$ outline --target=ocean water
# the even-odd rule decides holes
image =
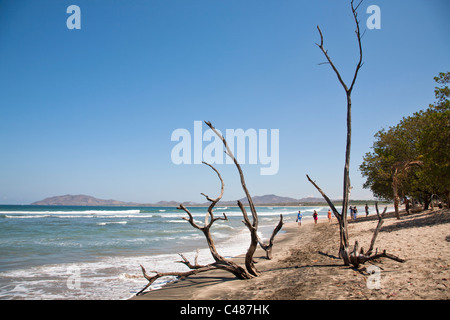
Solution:
[[[0,207],[0,299],[128,299],[145,286],[147,282],[143,277],[139,265],[142,264],[147,270],[170,271],[179,271],[188,270],[186,266],[175,262],[181,260],[177,253],[182,253],[193,261],[197,249],[199,249],[199,263],[208,263],[213,262],[204,237],[201,231],[194,228],[181,217],[188,217],[185,212],[172,207],[106,207],[42,206],[4,206]],[[231,257],[245,253],[250,241],[249,233],[242,221],[242,214],[238,207],[222,207],[218,205],[215,209],[215,215],[227,214],[228,221],[216,221],[211,229],[212,234],[220,254],[226,257]],[[268,238],[279,219],[279,215],[283,214],[285,222],[294,222],[297,210],[302,210],[305,219],[311,219],[313,210],[318,210],[319,217],[325,217],[328,207],[257,207],[260,236],[264,239]],[[203,223],[207,207],[189,208],[198,224]],[[152,285],[151,289],[157,289],[175,278],[161,278]],[[358,207],[360,214],[364,211],[363,207]]]

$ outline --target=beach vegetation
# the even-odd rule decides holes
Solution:
[[[375,135],[375,140],[372,147],[372,152],[367,152],[359,169],[365,179],[364,188],[370,189],[376,197],[387,200],[394,200],[398,217],[398,200],[407,197],[411,197],[423,203],[426,210],[432,199],[438,197],[449,206],[450,202],[449,194],[450,186],[450,110],[449,97],[450,91],[448,85],[450,78],[450,72],[441,73],[433,79],[441,86],[435,88],[436,103],[432,104],[425,110],[421,110],[410,116],[404,117],[397,125],[378,131]]]

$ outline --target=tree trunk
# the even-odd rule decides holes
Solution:
[[[399,204],[398,185],[398,168],[395,168],[393,175],[392,186],[393,190],[394,202],[395,215],[397,219],[400,219],[399,208]]]
[[[400,173],[407,172],[411,167],[415,165],[420,166],[424,163],[420,160],[416,160],[408,161],[410,160],[406,161],[400,161],[393,164],[392,169],[393,174],[392,175],[392,184],[394,200],[394,204],[395,214],[397,219],[400,219],[399,208],[399,196],[398,192],[399,182],[399,177]]]
[[[332,209],[335,215],[338,220],[340,229],[340,244],[339,255],[343,260],[346,265],[350,264],[350,256],[348,246],[347,214],[349,199],[350,182],[349,171],[351,147],[351,109],[352,105],[351,94],[359,71],[362,66],[362,58],[363,56],[360,31],[357,10],[361,2],[355,8],[352,0],[351,5],[352,12],[356,27],[355,33],[356,33],[359,49],[359,60],[356,67],[350,87],[347,86],[328,54],[328,50],[324,49],[324,41],[322,32],[319,26],[316,26],[320,35],[320,44],[315,43],[321,50],[331,67],[335,73],[346,94],[347,108],[347,121],[346,119],[347,130],[345,160],[343,183],[343,193],[342,212],[339,214],[333,205]],[[318,188],[324,197],[324,193],[313,183]],[[332,203],[328,200],[327,199],[331,208]],[[312,183],[311,179],[307,178]]]
[[[244,217],[244,223],[250,231],[251,239],[250,245],[246,253],[245,262],[246,268],[251,275],[257,276],[259,272],[258,271],[255,266],[253,260],[253,256],[258,244],[258,240],[257,231],[256,227],[251,223],[249,219],[245,208],[242,203],[238,200],[238,205],[242,212]]]
[[[349,172],[350,157],[351,143],[351,91],[346,91],[347,101],[347,137],[346,144],[345,161],[344,174],[343,197],[342,211],[343,223],[343,228],[345,229],[345,233],[347,233],[347,214],[349,198],[350,183]]]

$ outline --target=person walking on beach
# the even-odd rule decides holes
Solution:
[[[366,218],[369,214],[369,208],[367,202],[365,206]]]
[[[357,216],[357,208],[355,205],[353,208],[354,219],[356,222]]]
[[[410,203],[407,197],[405,196],[404,200],[406,213],[408,216],[410,213],[410,209],[409,211],[410,205]]]
[[[314,210],[313,216],[315,223],[316,224],[317,224],[318,216],[318,215],[316,210]]]
[[[330,224],[332,220],[332,214],[330,208],[328,211],[328,218]]]
[[[301,225],[302,218],[303,216],[300,210],[299,210],[297,214],[297,218],[296,221],[298,224],[298,226],[302,226]]]

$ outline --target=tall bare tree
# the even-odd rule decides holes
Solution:
[[[351,111],[352,103],[351,96],[358,74],[358,73],[362,66],[363,53],[361,41],[361,35],[357,10],[362,2],[362,0],[356,7],[353,0],[351,2],[351,9],[356,28],[355,32],[359,50],[359,57],[350,86],[347,85],[342,78],[340,73],[333,62],[324,46],[324,38],[321,30],[319,26],[316,26],[320,36],[320,44],[316,43],[327,59],[326,63],[330,65],[335,73],[340,83],[345,91],[347,102],[347,131],[344,172],[343,185],[343,192],[342,213],[338,212],[330,200],[316,184],[307,176],[308,180],[312,183],[325,199],[331,208],[339,223],[340,229],[340,248],[339,253],[347,266],[350,262],[349,258],[348,243],[347,218],[347,214],[349,198],[350,183],[349,172],[351,141]]]
[[[345,92],[347,101],[347,135],[345,157],[344,175],[343,182],[343,192],[342,213],[338,212],[334,205],[328,197],[316,183],[307,175],[307,178],[322,195],[332,210],[338,221],[340,230],[340,242],[339,255],[343,260],[345,265],[352,265],[356,267],[365,262],[371,260],[381,257],[386,257],[401,262],[405,261],[384,251],[380,254],[371,255],[374,243],[383,222],[382,217],[378,212],[377,206],[377,214],[379,218],[379,222],[373,236],[370,248],[367,252],[359,248],[358,240],[355,242],[354,249],[350,252],[349,239],[347,225],[347,214],[349,199],[350,182],[349,173],[351,142],[351,111],[352,103],[351,96],[359,71],[363,64],[363,53],[361,41],[361,36],[357,8],[361,5],[362,0],[355,6],[353,0],[350,2],[352,13],[356,28],[355,30],[359,51],[359,59],[356,66],[350,86],[344,82],[338,70],[334,64],[324,46],[324,40],[322,32],[319,26],[317,26],[320,37],[320,44],[315,43],[320,49],[326,58],[327,62],[332,68],[336,75]]]

